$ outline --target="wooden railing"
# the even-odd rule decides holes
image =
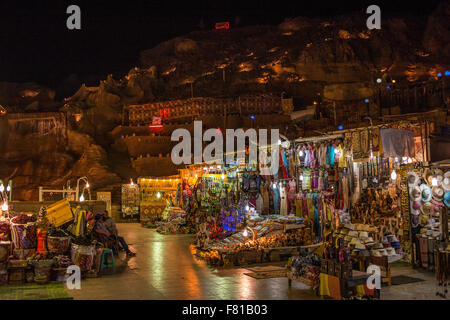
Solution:
[[[260,96],[254,96],[222,99],[218,98],[192,98],[184,100],[177,100],[138,105],[131,105],[124,108],[123,121],[124,125],[135,126],[148,125],[152,123],[153,117],[160,117],[166,120],[173,120],[185,118],[192,118],[210,115],[214,115],[223,116],[233,114],[245,115],[278,113],[281,112],[281,98],[268,95],[262,95]]]

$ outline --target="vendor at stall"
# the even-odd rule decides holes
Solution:
[[[137,254],[130,250],[124,238],[118,235],[118,231],[115,223],[113,219],[107,215],[107,211],[105,211],[105,212],[102,216],[101,221],[102,219],[103,224],[106,228],[112,235],[112,237],[116,238],[119,242],[122,248],[122,249],[126,251],[127,256],[134,256]]]

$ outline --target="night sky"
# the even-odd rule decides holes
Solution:
[[[0,4],[0,81],[22,82],[33,81],[52,87],[56,86],[71,74],[76,74],[88,83],[95,84],[109,73],[119,77],[138,64],[139,52],[152,47],[160,42],[200,29],[199,24],[203,18],[205,29],[212,29],[217,21],[229,20],[232,26],[239,16],[240,26],[259,24],[278,24],[288,17],[302,16],[315,17],[325,17],[352,11],[360,11],[364,14],[368,4],[379,4],[384,15],[401,15],[407,12],[414,14],[429,14],[436,6],[439,1],[431,0],[417,2],[403,1],[371,1],[275,0],[242,0],[238,1],[222,0],[187,0],[183,2],[166,0],[140,0],[118,1],[91,0],[87,1],[71,0],[44,1],[40,0],[14,1],[2,0]],[[71,4],[78,4],[81,8],[82,30],[69,31],[66,27],[66,7]]]

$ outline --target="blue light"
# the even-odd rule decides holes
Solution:
[[[390,86],[386,86],[386,89],[390,89]]]
[[[250,116],[251,119],[255,119],[255,116],[253,115]]]
[[[365,103],[369,103],[369,99],[366,98],[365,101]]]
[[[442,77],[442,73],[438,73],[437,76],[438,77]]]
[[[343,130],[343,126],[341,125],[339,125],[338,128],[339,130]]]
[[[448,70],[447,70],[444,72],[445,76],[449,76],[450,75],[450,71]]]

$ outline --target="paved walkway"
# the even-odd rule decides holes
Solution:
[[[194,259],[189,248],[194,236],[184,235],[162,235],[151,229],[147,229],[133,223],[118,224],[120,233],[127,241],[132,249],[137,252],[137,256],[128,260],[128,267],[123,273],[82,280],[81,290],[67,290],[76,299],[264,299],[318,299],[307,286],[295,282],[289,289],[286,278],[255,279],[243,274],[249,270],[242,268],[238,268],[219,270],[208,267],[205,262]],[[435,282],[432,273],[419,273],[407,267],[402,273],[416,273],[414,277],[420,277],[427,280],[422,282],[395,286],[382,289],[382,299],[436,299],[435,292]]]

